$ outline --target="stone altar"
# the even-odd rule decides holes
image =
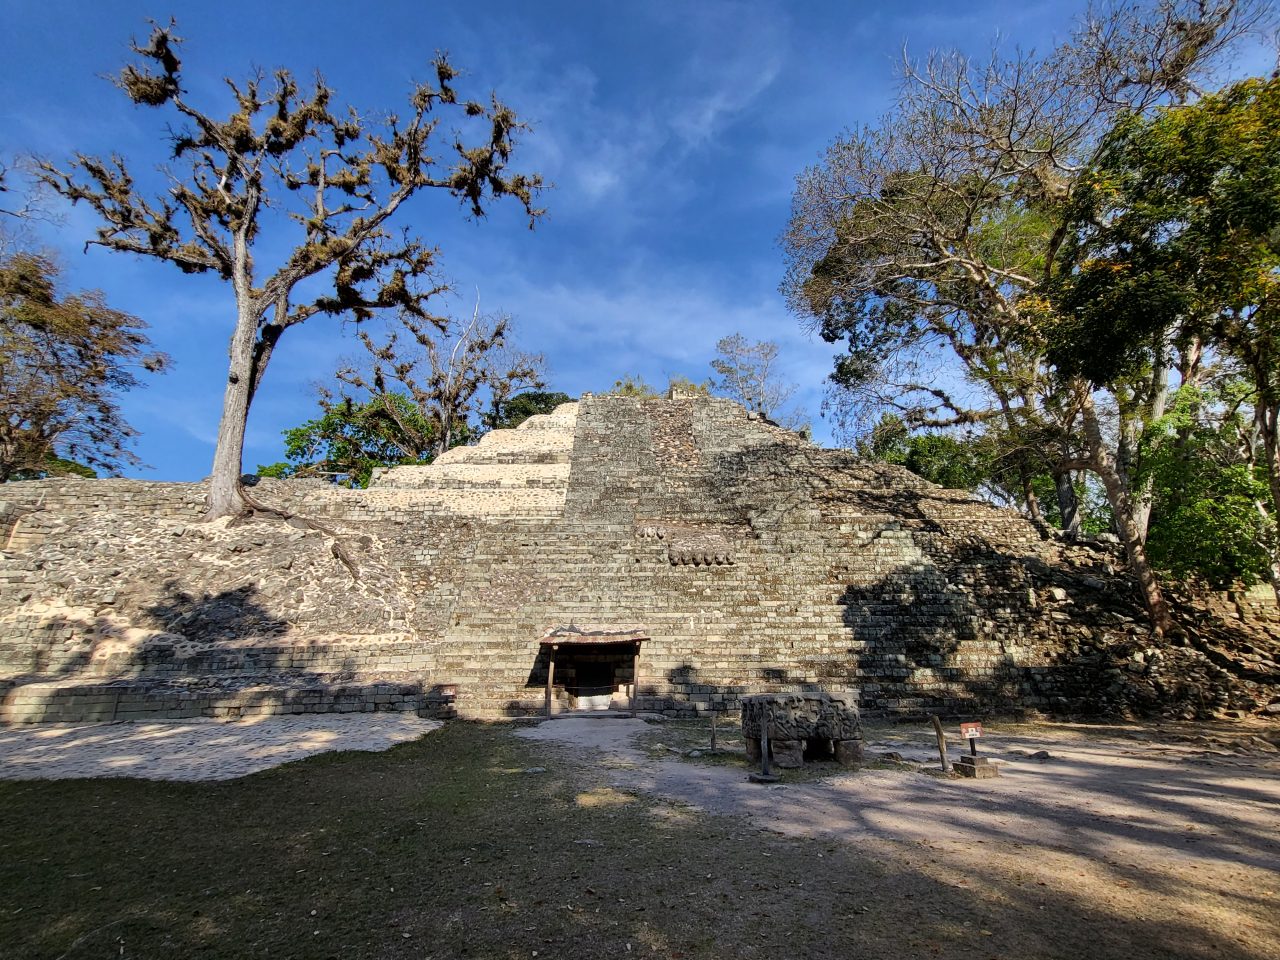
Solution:
[[[781,768],[800,768],[806,759],[832,759],[844,765],[855,765],[863,760],[863,742],[861,722],[857,706],[852,700],[816,691],[784,694],[768,694],[745,697],[742,701],[742,726],[749,761],[759,762],[761,755],[761,737],[767,723],[771,759]]]

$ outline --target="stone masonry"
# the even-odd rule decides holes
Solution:
[[[260,481],[254,497],[310,520],[201,523],[203,485],[115,480],[49,480],[0,486],[0,692],[5,720],[24,721],[387,710],[476,717],[518,716],[542,710],[547,664],[538,641],[553,624],[641,624],[647,633],[637,679],[638,708],[676,715],[736,712],[749,694],[824,691],[873,711],[967,713],[1028,708],[1077,713],[1263,711],[1276,699],[1276,624],[1246,624],[1197,607],[1186,633],[1165,641],[1151,636],[1112,546],[1064,543],[1016,514],[924,482],[903,470],[816,447],[725,400],[679,395],[669,399],[590,397],[443,455],[433,466],[387,468],[362,492],[311,481]]]

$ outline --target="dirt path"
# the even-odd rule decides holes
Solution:
[[[748,783],[745,765],[720,765],[652,757],[640,744],[655,728],[640,720],[566,719],[521,731],[521,736],[600,752],[610,785],[684,803],[713,814],[746,816],[756,825],[783,834],[855,844],[872,857],[891,859],[982,894],[975,900],[988,905],[1042,895],[1040,910],[1051,909],[1060,897],[1086,901],[1111,923],[1159,920],[1184,929],[1188,944],[1216,937],[1242,956],[1280,956],[1280,762],[1268,743],[1245,740],[1245,749],[1206,749],[1207,744],[1164,740],[1148,735],[1107,735],[1045,725],[986,740],[987,751],[1003,761],[999,780],[949,780],[911,769],[870,769],[817,781],[771,786]],[[871,756],[891,749],[910,759],[928,760],[925,733],[889,734],[867,745]],[[1053,759],[1037,761],[1028,754],[1047,749]]]

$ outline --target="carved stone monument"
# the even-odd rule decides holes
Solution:
[[[800,768],[806,760],[831,759],[844,765],[855,765],[863,760],[863,741],[860,717],[855,702],[822,692],[783,693],[744,697],[742,701],[742,726],[749,760],[759,763],[762,731],[767,728],[772,761],[781,768]]]

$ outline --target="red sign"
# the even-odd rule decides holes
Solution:
[[[983,729],[981,723],[977,722],[961,723],[960,728],[962,737],[970,739],[979,738],[983,736]]]

